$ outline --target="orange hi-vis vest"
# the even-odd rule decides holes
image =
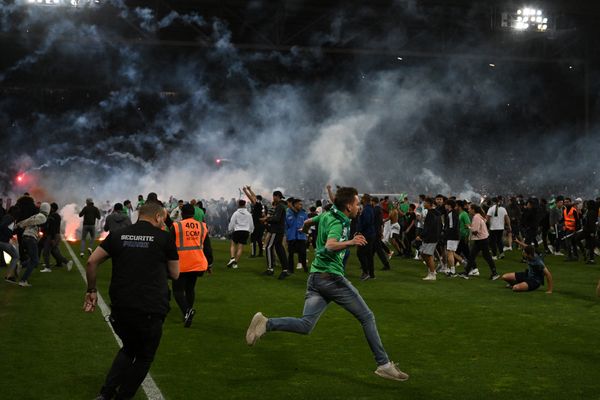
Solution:
[[[573,206],[569,209],[568,213],[566,207],[563,211],[564,225],[565,230],[572,231],[576,231],[576,215],[577,211],[575,206]]]
[[[208,262],[203,251],[203,244],[208,233],[207,227],[205,223],[199,222],[192,218],[188,218],[178,222],[174,222],[173,227],[175,234],[176,244],[179,257],[180,273],[206,271],[208,268]]]

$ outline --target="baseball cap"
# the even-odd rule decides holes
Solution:
[[[277,190],[273,192],[273,196],[277,196],[281,198],[281,199],[285,199],[285,197],[283,195],[281,191]]]

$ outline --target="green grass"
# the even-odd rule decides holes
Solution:
[[[384,380],[373,374],[374,362],[358,322],[352,316],[334,304],[329,307],[309,337],[280,332],[267,333],[255,347],[249,349],[243,338],[252,314],[260,310],[268,316],[299,316],[302,310],[306,276],[300,272],[284,281],[261,276],[265,259],[250,259],[245,254],[237,271],[224,268],[228,255],[228,243],[214,240],[216,257],[214,273],[197,281],[196,317],[191,329],[184,329],[175,302],[164,326],[164,336],[150,373],[167,399],[507,399],[599,399],[598,366],[600,362],[600,300],[595,297],[595,286],[600,276],[599,267],[562,262],[557,256],[546,259],[555,279],[555,294],[547,295],[543,290],[515,295],[501,282],[488,281],[486,264],[480,259],[482,277],[468,281],[443,277],[435,282],[422,282],[426,267],[418,261],[393,259],[391,272],[378,272],[376,281],[360,282],[357,258],[351,258],[347,274],[375,313],[382,340],[390,357],[412,376],[408,382],[400,383]],[[45,275],[36,270],[30,280],[33,288],[22,288],[2,282],[0,286],[0,346],[2,399],[87,399],[95,397],[118,346],[98,310],[93,315],[81,312],[85,285],[76,269],[69,273],[61,269]],[[525,269],[514,252],[497,264],[500,272]],[[106,296],[111,269],[109,261],[100,267],[99,290]],[[136,398],[144,399],[141,389]]]

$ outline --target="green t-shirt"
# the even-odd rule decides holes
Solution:
[[[194,214],[193,218],[197,221],[199,222],[203,222],[204,216],[205,216],[204,211],[200,208],[196,206],[194,206]]]
[[[328,239],[335,239],[339,242],[347,241],[350,233],[350,219],[344,214],[338,210],[334,206],[327,212],[323,213],[311,220],[319,224],[316,246],[316,253],[310,271],[311,273],[318,272],[324,272],[344,276],[344,266],[343,261],[345,253],[344,249],[336,252],[328,250],[325,245]]]
[[[463,210],[459,215],[459,226],[461,238],[468,238],[470,234],[470,230],[468,226],[471,222],[469,214],[465,211]]]

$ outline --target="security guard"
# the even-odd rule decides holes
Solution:
[[[112,399],[132,399],[149,370],[162,336],[162,327],[165,317],[169,310],[168,278],[177,279],[179,275],[179,265],[177,249],[171,235],[161,229],[167,217],[167,213],[164,207],[156,202],[147,202],[140,207],[138,221],[134,224],[109,234],[99,247],[97,247],[87,261],[87,279],[88,285],[84,306],[84,312],[94,312],[97,303],[96,282],[96,270],[100,263],[111,257],[113,266],[109,290],[112,311],[109,318],[114,330],[123,342],[123,346],[116,355],[97,400]]]
[[[181,208],[182,220],[173,224],[172,228],[172,232],[179,256],[180,270],[180,274],[178,279],[173,281],[173,292],[175,299],[183,314],[185,327],[190,327],[196,311],[193,307],[195,299],[195,287],[197,278],[202,275],[209,269],[213,262],[212,251],[207,227],[204,222],[199,222],[194,218],[195,208],[192,204],[186,204]]]

